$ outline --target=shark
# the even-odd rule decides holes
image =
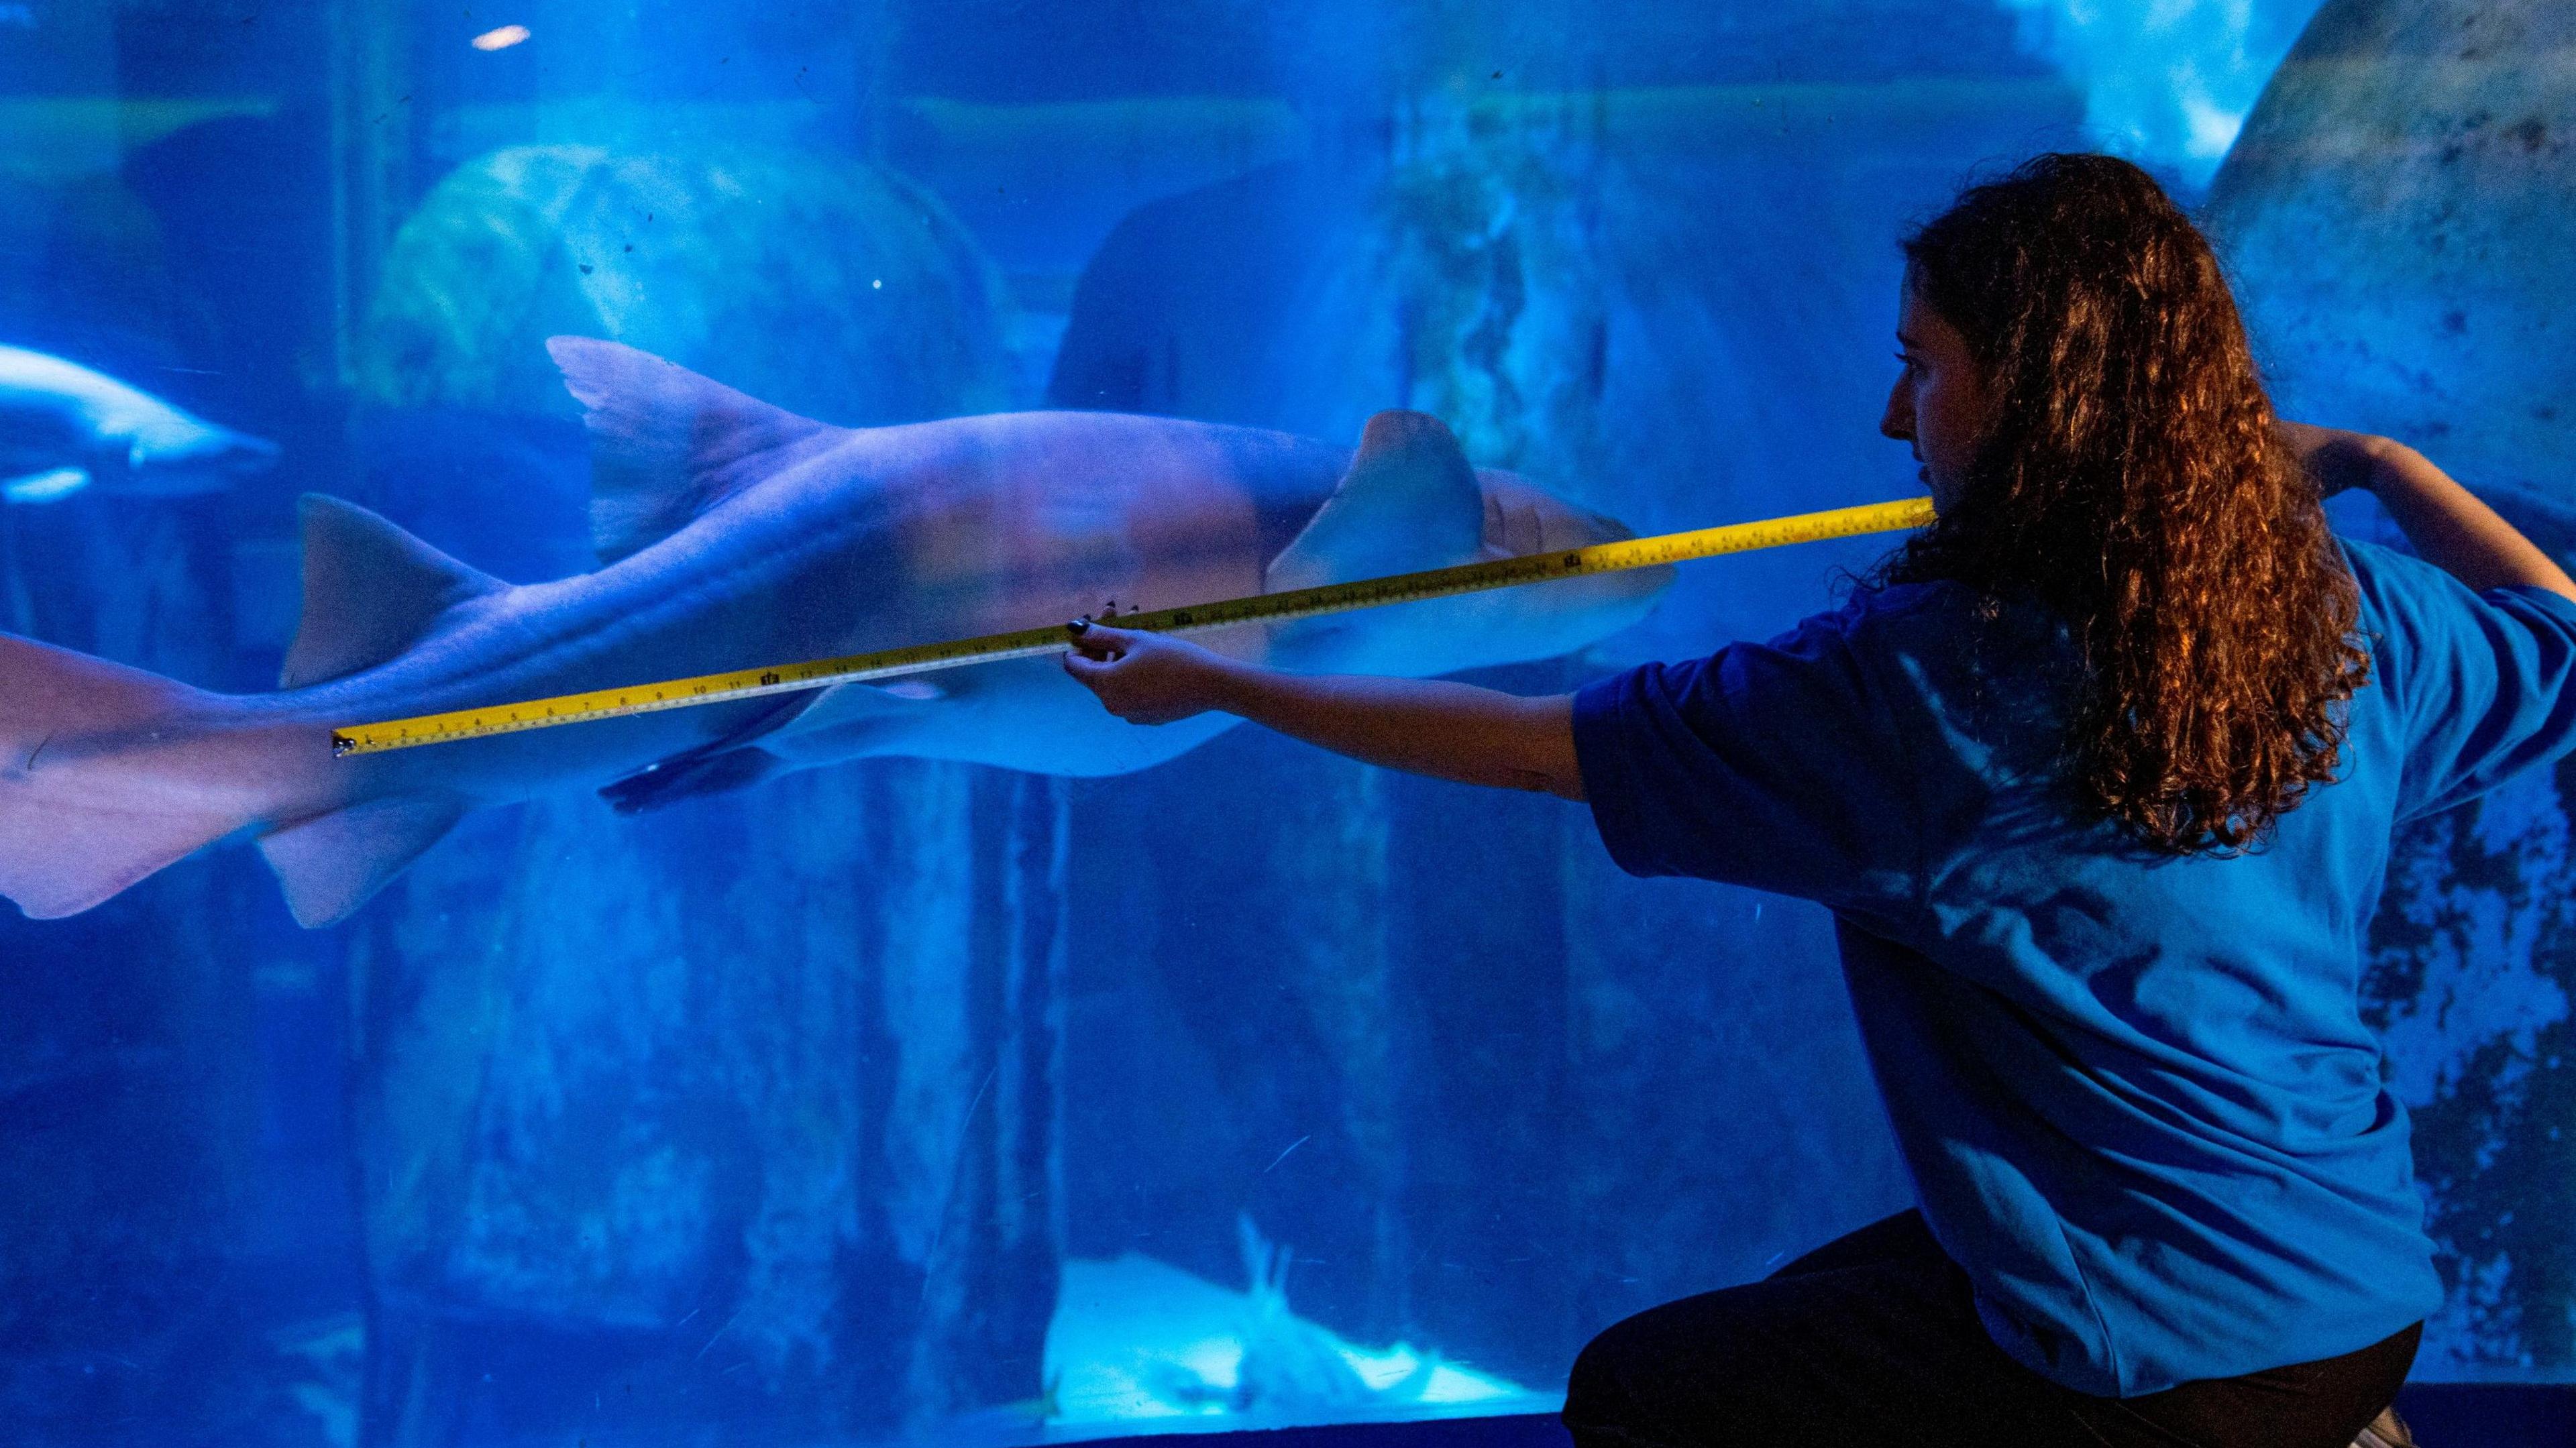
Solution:
[[[182,496],[223,490],[234,479],[268,469],[280,455],[275,443],[214,424],[117,378],[42,352],[0,344],[0,503],[37,504],[62,500],[97,482],[105,491],[142,496]]]
[[[474,809],[586,788],[628,814],[845,761],[897,754],[1072,776],[1127,774],[1178,757],[1238,721],[1221,714],[1146,728],[1115,719],[1049,657],[986,662],[943,672],[346,758],[330,749],[335,727],[1275,591],[1629,538],[1628,528],[1500,469],[1476,469],[1437,418],[1399,409],[1369,418],[1355,449],[1268,430],[1151,416],[1074,411],[1006,412],[852,430],[791,414],[654,356],[601,338],[557,337],[546,344],[583,411],[592,449],[591,573],[515,587],[464,564],[368,510],[318,493],[301,499],[303,611],[275,692],[225,695],[28,639],[0,634],[0,891],[32,918],[80,913],[218,839],[255,839],[298,922],[313,928],[346,918]],[[1571,653],[1644,617],[1672,574],[1654,567],[1209,633],[1209,647],[1289,669],[1426,676]]]

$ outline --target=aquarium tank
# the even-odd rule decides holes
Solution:
[[[2218,240],[2283,410],[2416,443],[2564,559],[2575,549],[2576,17],[2552,0],[1651,0],[797,0],[0,0],[0,665],[10,769],[25,776],[64,722],[171,701],[251,719],[283,681],[381,713],[422,713],[469,666],[534,685],[551,624],[491,622],[504,599],[550,599],[615,635],[618,678],[573,670],[566,690],[794,661],[827,616],[889,645],[1258,591],[1382,409],[1436,415],[1466,458],[1585,527],[1648,534],[1903,498],[1917,487],[1904,449],[1881,438],[1904,230],[1972,179],[2045,149],[2111,149],[2151,168]],[[1114,729],[1059,675],[987,672],[686,711],[368,759],[267,755],[212,725],[41,811],[1,802],[0,1249],[0,1437],[24,1445],[984,1444],[1553,1411],[1581,1344],[1623,1315],[1764,1271],[1910,1200],[1856,1037],[1823,909],[1742,889],[1621,875],[1577,806],[1371,770],[1252,728]],[[2566,764],[2404,833],[2372,937],[2366,1005],[2405,1103],[2448,1300],[2426,1331],[2418,1380],[2576,1380],[2576,865]],[[1420,610],[1346,616],[1348,657],[1535,694],[1788,626],[1885,553],[1883,534],[1698,561],[1621,598],[1484,615],[1473,638]],[[777,587],[630,561],[827,440],[888,430],[831,500],[729,543],[757,569],[863,523],[870,547]],[[907,439],[1051,437],[1008,478]],[[142,777],[192,782],[195,813],[136,827],[117,801]],[[405,697],[338,683],[424,653]],[[1188,528],[1197,571],[1133,578]],[[2366,500],[2336,502],[2345,531],[2394,537]]]

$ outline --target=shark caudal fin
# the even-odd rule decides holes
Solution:
[[[150,673],[17,637],[0,634],[0,891],[32,918],[57,918],[85,911],[250,821],[255,813],[245,789],[199,772],[220,770],[222,759],[193,752],[222,707],[217,697]]]
[[[612,563],[667,537],[722,499],[776,470],[790,455],[844,435],[842,430],[779,409],[646,352],[603,339],[558,335],[545,343],[573,396],[583,404],[593,452],[592,538],[602,564]]]

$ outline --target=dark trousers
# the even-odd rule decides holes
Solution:
[[[1967,1278],[1940,1250],[1917,1212],[1906,1212],[1836,1240],[1758,1282],[1675,1301],[1616,1323],[1585,1347],[1573,1367],[1563,1417],[1579,1448],[1696,1448],[1700,1445],[1831,1446],[1984,1444],[1984,1448],[2130,1448],[2343,1448],[2394,1397],[2414,1357],[2421,1325],[2349,1355],[2120,1399],[2095,1397],[2062,1387],[2021,1366],[1995,1347],[1976,1315]]]

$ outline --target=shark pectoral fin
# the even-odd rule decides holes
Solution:
[[[468,599],[509,587],[504,583],[456,561],[370,511],[325,495],[307,494],[299,504],[303,528],[303,607],[298,631],[285,657],[279,687],[294,690],[364,670],[397,657],[427,634],[443,612]]]
[[[781,771],[782,760],[757,744],[680,755],[654,764],[601,788],[598,793],[620,814],[637,814],[690,799],[745,788]]]
[[[914,676],[898,678],[881,685],[868,685],[884,696],[911,702],[929,702],[947,697],[950,691],[945,685],[926,678]]]
[[[1265,590],[1272,592],[1451,565],[1474,560],[1483,548],[1485,496],[1456,439],[1439,419],[1419,412],[1385,411],[1370,417],[1354,460],[1330,498],[1265,572]]]
[[[811,438],[840,431],[755,399],[646,352],[604,339],[557,335],[545,343],[573,396],[583,404],[593,452],[593,489],[590,514],[593,545],[603,564],[614,562],[679,530],[699,514],[768,471],[758,460]]]
[[[784,695],[718,737],[644,767],[601,788],[598,792],[620,814],[640,813],[689,798],[744,788],[780,771],[780,759],[752,743],[786,730],[839,689],[833,687]]]
[[[942,705],[958,699],[961,686],[971,695],[973,669],[943,675],[938,679],[905,676],[883,684],[856,682],[825,689],[811,707],[763,743],[789,770],[813,767],[879,752],[893,734],[942,714]]]
[[[599,789],[599,793],[620,814],[642,813],[684,800],[744,788],[781,773],[856,756],[887,727],[948,696],[946,688],[930,681],[906,678],[884,686],[853,682],[791,696],[780,707],[752,719],[716,740],[655,763]]]
[[[293,918],[308,929],[333,924],[353,913],[419,855],[450,831],[467,812],[464,802],[447,796],[405,795],[375,800],[292,823],[261,837],[258,847],[277,876]]]
[[[915,676],[900,677],[885,683],[860,682],[844,683],[821,691],[812,706],[779,732],[778,741],[783,744],[821,734],[836,734],[855,728],[877,728],[893,722],[921,717],[926,709],[955,697],[956,686],[971,686],[973,669],[946,672],[937,679]]]

